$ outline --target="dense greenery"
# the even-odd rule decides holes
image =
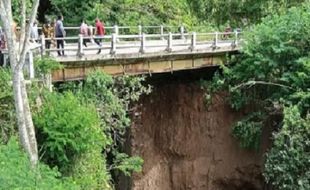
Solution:
[[[310,45],[310,4],[307,3],[297,8],[293,8],[286,12],[281,14],[274,14],[262,20],[262,23],[257,25],[245,35],[245,40],[242,52],[243,54],[234,58],[237,64],[228,67],[223,66],[222,73],[216,75],[211,83],[207,87],[210,92],[226,89],[229,93],[228,100],[234,109],[240,109],[247,108],[248,114],[245,119],[237,123],[233,130],[234,135],[240,139],[242,146],[249,147],[257,147],[259,143],[259,139],[264,122],[272,117],[284,118],[283,122],[276,122],[276,130],[273,148],[267,157],[266,170],[265,175],[267,180],[273,184],[277,189],[309,189],[309,172],[310,164],[309,145],[310,141],[309,130],[309,119],[308,117],[310,105],[310,59],[309,55]]]
[[[241,26],[247,25],[259,22],[263,18],[271,13],[280,12],[286,11],[288,7],[298,5],[305,0],[289,0],[291,1],[283,0],[274,1],[266,0],[228,0],[230,1],[224,0],[187,0],[193,10],[193,13],[198,17],[200,22],[210,21],[218,25],[230,24],[236,27]]]
[[[126,26],[149,25],[153,26],[162,24],[178,26],[183,24],[189,28],[193,26],[199,25],[207,27],[209,26],[220,26],[230,24],[235,27],[239,27],[255,23],[260,22],[263,17],[275,12],[282,12],[286,11],[288,7],[298,5],[305,0],[294,0],[290,1],[284,0],[275,1],[263,0],[229,0],[178,0],[171,1],[153,0],[101,0],[87,1],[51,0],[52,6],[47,13],[51,17],[59,14],[63,14],[67,25],[78,25],[83,17],[87,20],[89,24],[93,24],[96,17],[100,18],[108,25],[114,25],[114,24]]]
[[[38,189],[51,189],[60,190],[64,189],[71,190],[69,189],[75,190],[80,189],[71,180],[67,179],[60,180],[61,174],[56,170],[51,169],[47,166],[43,164],[39,164],[36,169],[31,168],[30,162],[26,154],[21,150],[16,138],[12,137],[9,141],[7,145],[0,144],[0,189],[23,189],[27,190]]]
[[[97,71],[89,75],[85,81],[77,84],[75,83],[67,83],[62,88],[63,91],[72,91],[80,100],[86,104],[91,104],[95,105],[101,121],[100,123],[107,137],[107,147],[105,150],[105,154],[111,154],[114,159],[112,161],[111,169],[116,169],[128,174],[133,171],[141,171],[141,167],[143,162],[140,157],[129,157],[125,154],[120,152],[122,146],[125,140],[125,134],[130,124],[130,120],[129,116],[131,108],[130,104],[138,100],[142,94],[146,94],[150,92],[150,88],[143,85],[144,77],[123,76],[114,78],[99,71]]]
[[[6,69],[0,68],[0,131],[0,143],[4,143],[8,141],[10,136],[14,134],[16,132],[14,127],[16,123],[15,118],[14,111],[14,105],[13,94],[10,83],[9,82],[11,78],[10,72]]]
[[[126,26],[151,25],[151,26],[163,24],[170,25],[180,25],[183,23],[190,25],[196,21],[194,17],[191,16],[188,6],[185,0],[166,1],[158,0],[133,0],[106,0],[84,1],[53,0],[52,3],[56,10],[56,14],[63,14],[65,18],[65,22],[69,24],[79,24],[81,19],[84,17],[90,23],[94,23],[95,18],[98,17],[104,21],[106,25],[112,25],[116,24]],[[49,14],[55,14],[54,12]]]
[[[37,137],[40,153],[40,157],[43,162],[50,166],[43,165],[38,174],[35,173],[31,174],[32,170],[28,171],[30,166],[27,162],[20,162],[20,175],[29,175],[29,180],[25,177],[24,181],[26,189],[29,182],[29,190],[39,186],[42,190],[40,183],[31,184],[32,180],[36,179],[42,176],[42,185],[43,189],[70,189],[71,187],[77,189],[112,189],[113,185],[111,177],[111,171],[115,171],[122,172],[126,175],[130,175],[134,171],[140,172],[142,168],[143,160],[139,157],[131,157],[121,151],[121,147],[125,136],[126,130],[130,123],[129,116],[132,102],[137,101],[142,94],[149,93],[150,88],[142,85],[144,78],[126,76],[114,78],[101,72],[97,72],[90,74],[86,81],[78,84],[74,83],[68,83],[65,89],[61,89],[61,92],[50,92],[40,85],[33,83],[29,89],[29,94],[31,98],[34,123],[37,129]],[[15,123],[13,107],[12,90],[10,84],[10,73],[6,70],[1,69],[1,102],[0,106],[1,110],[1,141],[6,144],[11,137],[17,134],[15,127]],[[56,64],[51,60],[44,59],[36,63],[36,66],[44,76],[53,69]],[[19,149],[14,152],[14,159],[28,161],[27,157]],[[1,189],[11,185],[16,179],[11,176],[15,173],[6,176],[13,179],[0,185]],[[64,182],[55,179],[64,179],[57,170],[61,172],[62,176],[70,177],[75,185],[71,182]],[[11,144],[3,145],[3,149],[12,149]],[[107,155],[112,155],[113,160],[107,161]],[[22,182],[16,181],[16,187],[21,187]],[[46,186],[45,179],[51,181],[50,186]],[[7,157],[1,157],[6,161]],[[55,168],[50,171],[49,167]],[[24,170],[31,173],[26,174]],[[5,151],[1,151],[7,156]]]
[[[94,106],[90,105],[82,105],[72,93],[66,93],[62,94],[52,93],[46,95],[43,100],[44,102],[40,110],[34,114],[34,123],[38,130],[37,133],[37,137],[40,153],[45,162],[52,166],[57,166],[62,172],[66,171],[71,168],[67,168],[75,157],[90,150],[94,147],[98,146],[104,148],[106,139],[102,130],[99,126],[99,120]]]
[[[267,157],[265,174],[267,181],[274,185],[279,189],[284,190],[288,190],[295,189],[304,190],[309,189],[310,185],[310,139],[310,118],[309,114],[306,118],[302,118],[300,114],[297,106],[293,107],[285,108],[284,113],[284,123],[282,128],[279,132],[275,134],[274,139],[274,144],[271,150],[268,154]]]

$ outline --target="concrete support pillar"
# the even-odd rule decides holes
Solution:
[[[46,53],[45,50],[45,36],[43,35],[41,35],[41,57],[44,57]]]
[[[233,47],[234,48],[238,46],[238,35],[239,35],[238,31],[235,31],[235,38],[234,42]]]
[[[113,29],[114,27],[114,33],[117,35],[119,35],[119,29],[118,25],[114,25]]]
[[[172,34],[173,33],[169,32],[167,42],[167,46],[166,51],[171,52],[172,50],[172,40],[173,42]]]
[[[197,36],[196,32],[193,32],[191,38],[191,48],[190,46],[191,51],[194,51],[196,48]]]
[[[181,39],[185,39],[184,30],[185,32],[184,27],[183,25],[180,27]]]
[[[84,55],[83,42],[83,35],[81,34],[80,33],[79,38],[78,45],[79,43],[78,47],[78,51],[77,55],[81,56]]]
[[[29,75],[30,79],[34,79],[35,78],[34,65],[33,52],[30,50],[28,53],[28,58],[29,62],[28,65]]]
[[[117,38],[117,34],[113,33],[111,39],[111,47],[110,54],[113,55],[116,53],[116,48]]]
[[[146,43],[145,35],[143,32],[141,36],[140,35],[141,43],[139,52],[143,54],[144,52],[145,54],[145,41]]]
[[[218,32],[215,32],[215,36],[214,41],[212,47],[214,51],[218,46]]]
[[[141,35],[142,35],[143,30],[142,32],[142,26],[140,24],[138,27],[138,34]]]
[[[162,24],[160,27],[160,31],[161,39],[164,40],[164,26]]]
[[[89,26],[89,30],[90,32],[89,36],[93,36],[94,34],[93,26]]]

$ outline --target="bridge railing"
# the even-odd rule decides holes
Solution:
[[[61,48],[57,48],[45,49],[45,42],[49,41],[65,40],[67,43],[64,51],[69,52],[76,52],[76,55],[81,56],[92,50],[110,50],[104,54],[114,55],[118,53],[124,53],[124,50],[134,50],[130,53],[145,53],[151,50],[158,52],[169,52],[186,49],[193,51],[197,50],[197,47],[209,48],[212,50],[223,48],[223,44],[227,49],[227,46],[234,48],[240,45],[239,44],[241,39],[241,33],[236,31],[237,32],[226,32],[204,33],[198,33],[194,32],[190,33],[173,33],[169,32],[168,34],[144,34],[146,33],[130,35],[119,35],[115,33],[101,37],[97,36],[90,36],[86,37],[81,35],[72,37],[56,38],[45,38],[42,34],[41,39],[41,54],[44,55],[51,52],[54,52],[64,50]],[[94,41],[100,41],[101,45],[85,47],[83,45],[83,40]]]
[[[106,32],[106,34],[110,34],[114,33],[119,34],[140,34],[144,33],[149,34],[160,34],[162,35],[169,32],[175,33],[178,32],[182,33],[186,33],[185,27],[183,26],[169,26],[165,25],[155,26],[145,26],[141,25],[135,26],[121,26],[115,25],[113,26],[106,26],[104,27]],[[65,26],[64,29],[69,35],[78,35],[80,30],[80,27],[76,26],[73,27],[69,26]],[[88,27],[91,32],[91,34],[94,34],[95,30],[95,26],[89,25]],[[42,27],[38,27],[39,30],[42,31]]]

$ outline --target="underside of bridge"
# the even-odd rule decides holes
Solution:
[[[69,81],[76,80],[80,80],[85,78],[87,74],[95,70],[101,70],[109,74],[114,75],[121,75],[125,74],[134,75],[143,74],[166,73],[172,73],[176,71],[197,69],[209,67],[214,67],[218,66],[222,64],[228,64],[230,56],[237,52],[220,52],[216,53],[201,53],[189,54],[165,55],[146,57],[135,57],[131,58],[126,57],[122,57],[106,59],[90,60],[85,60],[61,61],[65,68],[53,72],[52,77],[53,82]]]

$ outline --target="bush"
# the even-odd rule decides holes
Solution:
[[[301,118],[298,108],[296,106],[286,108],[284,112],[284,123],[283,127],[279,133],[275,133],[273,146],[271,150],[267,155],[267,160],[265,166],[265,173],[264,173],[266,180],[276,187],[277,189],[286,190],[298,189],[299,190],[305,190],[310,189],[310,115],[305,119]]]
[[[131,103],[138,101],[141,95],[150,93],[151,89],[150,86],[144,86],[143,83],[145,79],[144,77],[130,76],[113,77],[100,71],[96,71],[90,74],[85,81],[78,84],[74,83],[62,85],[62,91],[72,91],[79,97],[82,102],[90,103],[95,105],[100,118],[100,125],[104,128],[106,136],[108,137],[108,146],[105,150],[105,154],[110,154],[112,161],[111,169],[120,171],[128,175],[133,171],[137,172],[141,171],[143,162],[141,158],[137,157],[130,157],[123,153],[119,153],[122,145],[125,141],[125,135],[126,131],[130,125],[130,117]]]
[[[13,89],[11,85],[9,84],[11,80],[11,76],[10,71],[6,69],[0,68],[0,143],[3,142],[3,143],[7,142],[11,135],[15,134],[16,132],[16,121],[14,109]]]
[[[240,142],[241,147],[245,148],[258,150],[260,146],[260,141],[262,133],[263,121],[262,121],[265,116],[260,112],[254,112],[245,118],[240,121],[238,121],[234,127],[232,132],[234,137],[236,137]]]
[[[0,145],[0,189],[21,189],[25,190],[42,189],[66,190],[75,189],[73,190],[79,189],[70,179],[59,180],[60,174],[56,169],[51,169],[47,166],[43,164],[39,163],[36,169],[31,168],[30,162],[26,154],[20,150],[19,145],[16,138],[11,138],[7,145]]]
[[[82,189],[99,190],[107,190],[112,189],[109,183],[111,178],[109,172],[106,167],[106,157],[101,153],[102,148],[100,147],[95,147],[90,150],[84,153],[74,160],[71,168],[71,176]]]
[[[103,132],[103,130],[99,126],[99,120],[94,106],[90,105],[86,106],[81,104],[77,98],[71,93],[66,93],[62,94],[55,93],[45,94],[44,103],[41,109],[34,116],[34,122],[37,129],[37,134],[40,154],[45,162],[52,166],[58,166],[61,172],[68,172],[70,169],[70,163],[77,157],[96,146],[105,147],[106,137]]]

